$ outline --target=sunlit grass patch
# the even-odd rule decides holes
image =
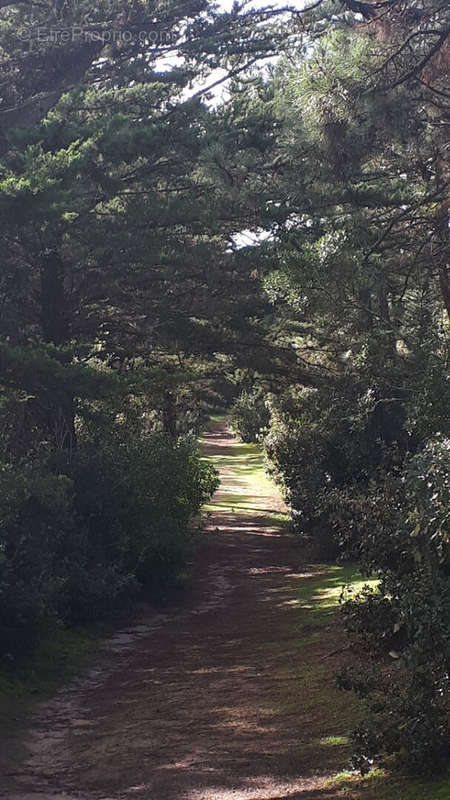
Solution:
[[[423,781],[392,777],[387,770],[375,769],[366,776],[362,776],[354,772],[344,771],[325,781],[323,785],[324,789],[344,791],[343,797],[356,798],[360,800],[450,800],[450,776],[444,777],[436,781]]]
[[[377,769],[362,777],[358,772],[346,770],[336,774],[333,778],[327,779],[324,783],[324,788],[338,788],[349,787],[353,788],[357,786],[359,788],[378,782],[386,778],[386,772],[381,769]]]
[[[321,746],[330,747],[337,747],[348,746],[349,742],[349,737],[341,735],[331,736],[323,737],[319,742]]]
[[[276,527],[282,530],[286,533],[289,533],[291,529],[291,521],[290,516],[286,513],[280,512],[272,512],[266,517],[259,517],[261,525],[266,525],[272,527]]]
[[[317,564],[313,569],[317,569],[317,577],[313,577],[302,583],[297,594],[298,604],[301,609],[314,612],[315,622],[325,624],[338,606],[343,589],[348,586],[354,595],[368,584],[376,587],[377,581],[372,579],[364,579],[355,565],[338,566],[325,565],[321,567]]]

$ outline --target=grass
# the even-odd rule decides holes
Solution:
[[[347,736],[329,736],[323,737],[320,741],[320,746],[340,747],[349,745],[349,740]]]
[[[314,763],[330,774],[337,773],[349,760],[351,753],[348,735],[350,731],[362,718],[362,705],[355,696],[337,689],[335,681],[336,659],[329,658],[342,643],[337,632],[339,622],[335,616],[343,586],[349,584],[355,588],[364,582],[355,566],[343,567],[325,564],[314,564],[298,568],[304,572],[291,604],[297,608],[292,634],[296,637],[298,654],[296,692],[298,709],[308,720],[308,744],[302,743],[303,752],[309,750]]]
[[[0,744],[3,758],[23,753],[21,742],[24,728],[36,704],[53,695],[58,688],[68,682],[92,662],[98,650],[100,632],[97,628],[88,630],[57,630],[42,641],[33,656],[14,666],[14,676],[9,669],[0,670]],[[6,736],[8,740],[2,741]]]
[[[404,778],[395,778],[384,770],[378,769],[372,771],[367,777],[362,777],[354,773],[344,772],[337,775],[331,780],[324,783],[324,788],[340,790],[340,797],[352,800],[449,800],[450,794],[450,775],[437,780],[424,781],[414,780]]]
[[[273,508],[273,499],[276,492],[273,481],[267,476],[264,456],[261,445],[236,441],[220,448],[220,454],[215,453],[207,458],[221,473],[222,477],[221,485],[211,501],[203,507],[206,513],[211,512],[238,513],[243,515],[266,514],[271,524],[286,525],[290,522],[288,515],[278,508]],[[210,431],[223,426],[224,417],[220,415],[211,420]]]
[[[34,656],[15,667],[13,678],[6,669],[0,673],[0,691],[3,696],[10,696],[19,697],[24,694],[49,694],[58,684],[61,677],[67,678],[73,676],[86,662],[97,648],[98,636],[98,631],[82,629],[78,630],[58,630],[51,636],[46,637],[38,647]]]
[[[297,593],[297,603],[299,610],[298,628],[299,648],[311,647],[325,636],[327,627],[332,625],[343,586],[348,585],[356,592],[366,584],[376,582],[363,580],[355,566],[345,566],[315,565],[310,571],[316,570],[316,574],[305,580]],[[359,702],[349,693],[338,692],[325,680],[322,666],[312,662],[308,669],[301,669],[299,675],[299,694],[312,697],[311,706],[315,713],[323,734],[318,740],[319,746],[337,752],[341,761],[350,753],[348,733],[359,721],[363,709]],[[336,790],[337,796],[351,800],[450,800],[450,775],[435,780],[421,781],[392,774],[387,770],[375,769],[366,777],[347,771],[339,772],[324,782],[323,789]],[[309,630],[313,626],[317,629],[304,640],[302,630]],[[316,695],[320,686],[322,694],[320,703]]]
[[[366,585],[376,585],[376,581],[364,579],[354,565],[338,566],[325,564],[327,565],[315,565],[317,577],[312,576],[311,580],[305,581],[298,593],[297,604],[300,608],[314,611],[314,623],[324,625],[329,623],[337,608],[343,588],[349,586],[354,594],[359,591]]]
[[[280,707],[280,712],[305,714],[311,720],[305,732],[305,740],[298,743],[294,757],[308,758],[308,752],[315,761],[319,747],[322,762],[332,776],[323,782],[323,790],[336,793],[336,797],[351,800],[450,800],[450,776],[429,782],[417,781],[378,769],[363,777],[352,772],[340,771],[352,752],[348,734],[363,717],[364,710],[360,701],[350,693],[337,690],[334,682],[335,660],[319,661],[318,651],[323,652],[323,642],[329,638],[331,651],[336,643],[336,614],[343,586],[351,586],[354,593],[367,584],[377,584],[363,578],[354,565],[341,566],[315,564],[307,568],[309,575],[302,580],[294,602],[298,610],[294,629],[299,657],[297,663],[297,678],[293,696],[285,698]],[[268,525],[288,525],[288,515],[270,509],[275,492],[273,482],[266,476],[263,451],[260,446],[235,442],[221,449],[221,454],[212,456],[210,460],[222,474],[222,485],[205,510],[250,515],[265,515]],[[212,420],[211,431],[223,424],[223,417],[219,415]]]

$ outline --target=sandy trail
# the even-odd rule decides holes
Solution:
[[[231,800],[321,800],[338,796],[320,787],[320,777],[336,769],[336,753],[315,747],[316,713],[314,699],[303,694],[303,704],[299,706],[298,685],[305,659],[298,638],[295,597],[297,585],[310,577],[310,572],[299,564],[295,543],[268,519],[267,509],[276,511],[283,507],[274,488],[267,494],[258,487],[254,511],[244,514],[222,509],[212,512],[206,533],[199,542],[193,569],[192,588],[175,604],[161,612],[150,612],[132,627],[118,633],[104,645],[104,652],[95,668],[40,707],[34,717],[27,738],[28,760],[20,765],[10,765],[0,784],[0,797],[12,800]],[[222,422],[205,439],[205,451],[227,462],[221,492],[251,496],[251,477],[235,477],[232,466],[233,438]],[[329,641],[316,644],[313,661],[334,645]]]

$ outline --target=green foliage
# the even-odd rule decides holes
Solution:
[[[253,318],[268,305],[244,255],[230,255],[230,240],[265,204],[258,173],[271,147],[272,118],[260,113],[259,99],[238,98],[228,110],[208,107],[201,95],[187,98],[192,83],[202,82],[216,66],[234,71],[235,53],[249,47],[255,58],[272,50],[274,37],[264,21],[256,41],[254,21],[243,14],[222,14],[205,0],[127,3],[120,0],[97,4],[32,0],[23,7],[11,1],[0,8],[0,42],[3,95],[0,116],[0,228],[4,247],[0,280],[0,412],[1,432],[0,637],[2,655],[15,657],[33,647],[45,629],[98,619],[137,595],[152,592],[176,570],[187,550],[192,521],[216,486],[216,472],[200,459],[192,437],[200,432],[216,380],[226,383],[236,364],[249,358],[240,338],[249,333],[260,349],[262,337]],[[42,30],[68,31],[78,29],[76,40],[42,35]],[[161,66],[161,50],[176,52],[176,66]],[[118,35],[115,42],[103,42],[105,31]],[[248,184],[237,197],[236,187],[246,179]]]
[[[244,390],[234,402],[231,408],[231,418],[234,431],[238,434],[244,443],[255,443],[261,441],[266,431],[270,421],[270,414],[264,394],[262,390],[256,389],[248,391]]]
[[[370,712],[369,720],[355,732],[355,765],[364,770],[383,754],[396,754],[416,772],[433,774],[438,764],[446,763],[450,749],[450,726],[448,720],[450,648],[450,440],[439,438],[431,442],[407,463],[397,478],[388,477],[384,483],[372,489],[362,507],[362,513],[355,518],[360,521],[361,551],[366,569],[380,579],[379,589],[366,591],[345,601],[343,613],[351,638],[373,661],[369,668],[363,666],[340,677],[343,687],[353,689],[366,698]]]
[[[450,571],[449,567],[450,441],[439,435],[428,441],[426,435],[430,429],[445,429],[446,417],[441,396],[449,390],[442,373],[445,362],[444,352],[428,347],[433,356],[416,371],[411,367],[421,359],[420,354],[398,370],[395,381],[397,398],[384,399],[377,394],[386,379],[370,351],[360,361],[356,369],[338,381],[328,381],[326,394],[318,389],[291,390],[273,404],[271,429],[265,444],[272,467],[292,507],[296,531],[313,546],[320,558],[341,555],[361,561],[365,573],[381,581],[378,589],[372,587],[344,598],[343,613],[350,638],[371,665],[341,676],[341,685],[354,690],[367,700],[370,712],[368,720],[354,733],[354,765],[363,770],[387,754],[394,754],[419,774],[430,770],[447,757],[449,744],[448,703]],[[417,401],[426,394],[427,402]],[[415,455],[407,452],[419,447]]]
[[[400,403],[384,403],[376,398],[375,390],[364,388],[367,384],[356,373],[328,383],[326,393],[316,389],[290,390],[273,403],[271,428],[265,440],[266,451],[271,468],[281,485],[292,511],[297,532],[306,538],[316,540],[324,554],[335,555],[337,538],[334,534],[332,525],[333,499],[335,491],[342,493],[349,486],[352,493],[365,488],[370,480],[379,470],[392,462],[406,435],[402,425],[404,413]]]
[[[193,519],[218,485],[215,470],[201,460],[193,443],[187,440],[173,441],[163,434],[133,429],[123,423],[116,423],[103,431],[95,441],[86,433],[80,433],[78,446],[69,461],[64,453],[38,458],[30,465],[3,466],[0,476],[0,498],[2,513],[0,576],[0,638],[2,659],[14,658],[33,648],[49,626],[79,624],[108,616],[115,609],[134,598],[157,591],[182,563],[187,551]]]
[[[445,64],[446,4],[430,0],[408,10],[400,0],[383,4],[324,0],[294,13],[303,24],[291,27],[276,10],[257,15],[237,6],[223,14],[206,0],[128,3],[118,0],[97,4],[32,0],[0,8],[2,106],[0,110],[0,204],[2,241],[0,355],[0,517],[0,634],[4,653],[15,656],[33,645],[45,628],[92,619],[153,586],[180,562],[193,516],[217,484],[213,473],[199,458],[189,436],[200,431],[208,401],[223,408],[236,375],[256,370],[271,390],[270,410],[259,391],[246,391],[235,403],[232,420],[244,441],[257,441],[271,422],[265,445],[272,469],[292,507],[296,530],[330,558],[340,549],[361,559],[367,571],[380,578],[380,589],[348,601],[345,611],[350,633],[384,665],[373,664],[378,685],[374,729],[359,730],[359,764],[365,766],[371,752],[399,752],[417,768],[442,755],[447,732],[443,719],[444,657],[433,655],[432,644],[447,654],[448,569],[445,473],[449,406],[448,331],[442,312],[450,313]],[[230,98],[209,106],[201,93],[185,94],[219,67],[229,72]],[[81,30],[76,42],[40,38],[40,27]],[[284,49],[290,54],[266,71],[241,66]],[[132,35],[105,44],[100,35],[107,29]],[[165,46],[176,55],[176,66],[159,67]],[[373,687],[362,675],[355,685],[371,697]],[[151,40],[155,30],[169,36],[164,43]]]
[[[292,506],[296,530],[327,555],[344,554],[360,560],[366,573],[380,581],[379,587],[349,594],[343,607],[349,633],[366,662],[341,679],[367,700],[370,718],[355,732],[355,765],[364,770],[386,755],[396,755],[413,770],[424,773],[438,768],[449,756],[448,689],[449,660],[448,471],[448,409],[450,405],[448,330],[449,299],[448,252],[448,171],[430,167],[434,159],[445,159],[445,143],[439,129],[445,118],[444,104],[437,107],[430,98],[443,90],[443,37],[424,58],[423,43],[428,36],[440,36],[435,21],[446,31],[442,8],[432,0],[416,16],[396,15],[395,2],[372,26],[322,25],[323,35],[296,61],[285,62],[274,77],[276,103],[284,122],[278,142],[281,162],[287,167],[277,175],[277,186],[283,185],[288,213],[274,246],[275,271],[264,282],[288,341],[288,330],[310,379],[288,387],[275,403],[266,447],[274,472]]]
[[[18,470],[3,464],[0,475],[1,516],[2,528],[0,544],[0,637],[2,658],[12,658],[34,648],[44,627],[54,621],[56,610],[53,598],[59,587],[62,565],[57,565],[61,552],[60,548],[73,532],[73,525],[70,517],[72,483],[64,476],[53,475],[36,464]]]

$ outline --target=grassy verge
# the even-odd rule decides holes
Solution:
[[[285,697],[279,709],[282,713],[297,713],[305,719],[305,739],[298,742],[291,755],[295,763],[312,761],[317,764],[317,748],[320,753],[320,762],[330,777],[322,782],[324,795],[347,800],[450,800],[450,776],[429,782],[417,781],[391,773],[387,770],[375,770],[364,778],[352,772],[342,772],[342,766],[349,760],[351,749],[348,734],[364,716],[363,706],[353,694],[340,691],[335,687],[336,658],[323,657],[324,643],[328,648],[329,656],[333,656],[335,649],[345,648],[345,641],[336,614],[343,585],[351,585],[355,592],[367,582],[354,566],[314,565],[307,568],[307,573],[301,582],[294,601],[297,611],[294,633],[299,654],[297,676],[293,693]],[[264,457],[260,446],[235,442],[220,448],[220,455],[212,454],[210,459],[221,473],[222,480],[221,487],[205,510],[243,515],[258,515],[259,522],[266,514],[268,525],[288,525],[288,515],[272,506],[276,491],[265,471]],[[218,416],[211,421],[211,431],[223,426],[223,416]],[[305,557],[299,552],[299,563]]]
[[[317,664],[313,656],[315,644],[330,635],[336,621],[335,615],[343,585],[351,585],[354,591],[360,589],[367,581],[362,579],[356,568],[349,566],[343,567],[326,565],[312,567],[313,574],[299,589],[296,602],[299,610],[298,637],[299,647],[304,648],[306,644],[311,654],[309,669],[300,675],[299,688],[300,696],[307,694],[314,698],[314,708],[318,727],[322,732],[321,738],[316,740],[320,747],[332,749],[343,764],[350,753],[348,733],[359,721],[363,713],[363,706],[348,692],[339,692],[334,688],[331,674],[335,668]],[[450,800],[450,775],[429,781],[413,780],[385,770],[377,769],[364,778],[350,771],[338,772],[323,782],[323,790],[336,791],[336,798],[345,798],[349,800]]]
[[[422,781],[392,776],[387,770],[377,769],[364,778],[347,772],[343,772],[324,784],[326,788],[340,791],[338,796],[350,800],[447,800],[450,796],[450,777],[446,776],[436,780]]]
[[[93,661],[99,649],[100,636],[106,632],[95,629],[89,630],[65,630],[57,631],[45,638],[38,647],[34,655],[11,669],[0,670],[0,748],[3,760],[7,763],[8,758],[23,754],[22,735],[31,713],[36,705],[52,695],[61,686],[77,675]]]
[[[301,739],[296,746],[296,757],[300,770],[308,772],[311,768],[329,776],[337,775],[349,761],[351,752],[348,734],[362,716],[362,707],[357,698],[338,689],[335,682],[336,656],[345,646],[336,616],[336,610],[343,585],[349,583],[356,586],[364,583],[355,568],[316,564],[299,567],[299,574],[291,576],[298,586],[290,603],[296,610],[294,621],[284,635],[294,638],[297,655],[295,659],[296,680],[292,687],[292,695],[285,698],[286,707],[281,709],[283,713],[296,715],[303,720]],[[303,557],[299,554],[300,564]]]

